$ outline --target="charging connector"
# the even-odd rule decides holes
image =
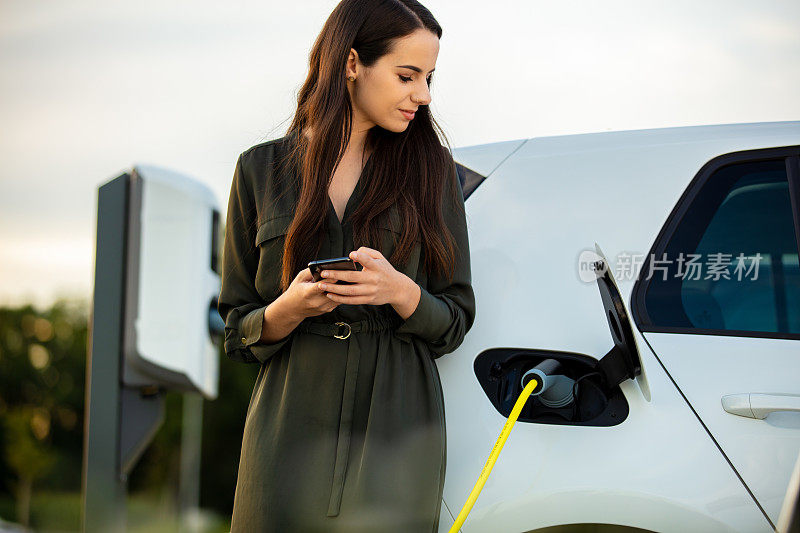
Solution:
[[[559,361],[550,358],[544,360],[523,374],[520,385],[524,388],[531,379],[535,379],[539,382],[530,395],[538,396],[541,403],[547,407],[556,408],[562,408],[574,403],[573,386],[576,381],[561,373],[562,367]]]

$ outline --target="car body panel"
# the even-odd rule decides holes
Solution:
[[[453,150],[455,159],[460,163],[468,167],[472,170],[484,176],[489,176],[512,154],[528,141],[525,139],[510,141],[504,141],[495,143],[458,148]]]
[[[580,281],[577,264],[581,252],[599,244],[613,267],[620,253],[645,254],[689,182],[707,160],[732,151],[797,143],[800,138],[800,121],[689,127],[574,135],[528,139],[513,150],[470,195],[466,204],[477,315],[474,325],[457,351],[436,359],[444,391],[447,426],[447,465],[444,499],[453,516],[457,515],[478,477],[505,420],[492,405],[476,379],[472,362],[483,350],[502,346],[579,352],[600,359],[613,345],[596,284]],[[461,531],[525,531],[546,526],[575,523],[614,523],[660,531],[680,526],[686,530],[721,531],[769,531],[773,529],[638,331],[633,329],[643,362],[643,375],[619,385],[631,408],[627,419],[616,426],[602,427],[517,423]],[[454,149],[455,160],[472,169],[481,163],[475,153],[491,153],[491,147]],[[612,271],[630,314],[630,293],[635,279],[624,272]]]
[[[722,397],[729,394],[750,393],[772,393],[800,395],[800,340],[646,332],[645,336],[679,387],[773,522],[777,521],[800,445],[800,414],[796,412],[774,412],[764,419],[747,418],[726,412],[722,406]]]

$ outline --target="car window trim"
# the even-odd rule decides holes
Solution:
[[[746,330],[710,329],[670,326],[655,326],[647,313],[644,303],[646,292],[650,282],[645,275],[649,268],[652,257],[661,257],[688,210],[708,181],[719,169],[730,164],[771,160],[783,158],[786,166],[798,256],[800,257],[800,144],[776,147],[744,150],[726,153],[709,160],[700,168],[676,203],[659,232],[643,262],[631,293],[630,307],[633,320],[640,332],[672,333],[800,340],[800,333],[764,332]]]

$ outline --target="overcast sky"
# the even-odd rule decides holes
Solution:
[[[140,162],[167,167],[200,179],[214,190],[224,214],[236,156],[255,143],[283,136],[292,116],[298,90],[306,75],[308,51],[336,1],[257,2],[73,1],[0,1],[0,305],[30,302],[42,307],[60,295],[91,296],[97,187]],[[430,105],[454,147],[539,136],[675,126],[800,119],[800,1],[588,1],[580,2],[439,0],[424,2],[444,28]]]

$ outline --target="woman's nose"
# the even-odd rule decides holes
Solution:
[[[426,83],[424,89],[415,91],[412,98],[418,105],[428,105],[431,100],[430,91]]]

